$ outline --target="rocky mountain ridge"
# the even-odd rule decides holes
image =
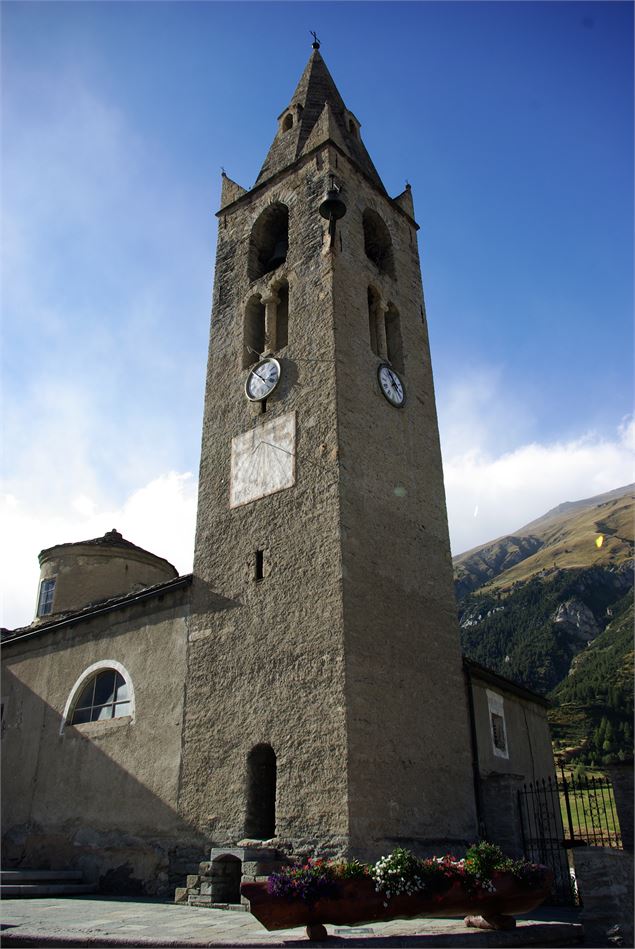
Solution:
[[[633,526],[635,518],[635,493],[632,484],[596,497],[563,504],[517,531],[467,552],[454,559],[456,589],[463,650],[470,657],[533,690],[550,695],[564,715],[553,714],[560,750],[588,759],[592,749],[596,759],[628,754],[625,744],[631,736],[626,723],[632,709],[632,685],[622,671],[632,665],[632,641],[623,633],[633,615]],[[598,668],[620,672],[620,684],[609,693]],[[575,689],[562,687],[565,682],[575,683]],[[612,736],[607,745],[607,729]],[[575,719],[576,728],[568,728]]]

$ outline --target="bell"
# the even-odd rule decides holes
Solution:
[[[330,221],[333,219],[337,220],[342,218],[346,212],[346,206],[340,195],[340,190],[333,185],[333,180],[331,180],[332,187],[328,190],[324,199],[319,207],[319,212],[322,217]]]
[[[267,268],[271,270],[275,269],[286,260],[288,248],[288,242],[285,238],[276,242],[271,258],[267,261]]]
[[[335,184],[334,175],[330,174],[330,184],[325,197],[319,207],[319,212],[321,216],[329,221],[330,248],[333,248],[335,243],[336,222],[344,216],[346,212],[346,206],[340,195],[340,190]]]

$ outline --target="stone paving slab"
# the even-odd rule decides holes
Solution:
[[[486,932],[467,929],[461,919],[425,919],[401,920],[354,927],[327,926],[328,941],[309,943],[303,927],[269,933],[250,913],[239,913],[138,899],[79,897],[64,899],[7,899],[2,902],[2,946],[31,947],[157,947],[161,949],[224,947],[314,947],[343,945],[347,949],[354,946],[381,947],[454,947],[571,946],[583,941],[583,932],[575,911],[559,908],[542,909],[531,914],[532,919],[519,919],[516,929],[508,932]]]

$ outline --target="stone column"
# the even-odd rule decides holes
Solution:
[[[607,771],[613,786],[614,798],[621,832],[622,842],[624,850],[634,852],[634,784],[633,761],[607,766]]]
[[[376,329],[378,350],[378,354],[382,359],[387,359],[386,315],[388,308],[388,304],[381,298],[377,301],[376,310]]]
[[[573,850],[576,878],[582,902],[581,920],[585,933],[585,944],[592,947],[633,946],[633,855],[625,851],[606,847],[586,846]]]
[[[263,296],[261,300],[265,307],[265,353],[270,353],[275,352],[277,345],[277,310],[280,300],[278,296],[275,292],[271,292],[268,296]]]

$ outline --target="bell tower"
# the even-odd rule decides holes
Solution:
[[[278,128],[255,185],[248,191],[223,175],[203,432],[180,794],[180,810],[218,847],[246,838],[278,838],[278,845],[374,858],[400,844],[426,853],[464,844],[476,836],[467,702],[463,682],[433,385],[411,190],[389,197],[361,139],[359,121],[345,105],[322,58],[317,43],[290,102],[278,118]]]

